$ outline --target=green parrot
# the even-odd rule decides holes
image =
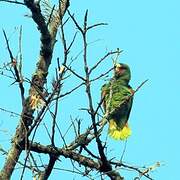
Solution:
[[[129,83],[131,76],[130,69],[128,65],[120,63],[116,63],[114,69],[114,76],[110,81],[109,83],[103,85],[101,90],[102,94],[102,98],[104,99],[103,104],[103,105],[105,112],[109,111],[110,115],[108,118],[109,124],[109,128],[108,133],[111,138],[118,140],[126,140],[131,134],[131,130],[128,125],[128,120],[130,113],[132,105],[134,92]]]

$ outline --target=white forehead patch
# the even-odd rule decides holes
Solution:
[[[122,67],[121,66],[121,64],[117,63],[115,66],[118,68]]]

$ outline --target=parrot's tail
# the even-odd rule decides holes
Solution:
[[[127,123],[121,130],[117,125],[116,123],[112,118],[109,122],[109,129],[108,133],[110,137],[116,140],[126,140],[131,134],[131,130],[129,126],[128,125]]]

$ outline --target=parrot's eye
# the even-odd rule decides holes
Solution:
[[[123,66],[116,66],[115,69],[120,70],[118,71],[124,70],[127,68]]]
[[[118,75],[119,73],[119,75],[124,73],[125,69],[123,66],[119,66],[121,67],[116,67],[115,70]]]

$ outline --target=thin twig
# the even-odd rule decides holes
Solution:
[[[147,79],[141,83],[136,89],[134,92],[135,94],[146,82],[150,79]]]
[[[71,18],[78,29],[82,34],[83,32],[83,30],[79,25],[73,15],[72,16],[69,10],[67,10],[68,13]]]
[[[113,66],[112,68],[111,68],[106,72],[101,74],[97,77],[91,80],[90,81],[90,82],[94,82],[94,81],[98,80],[103,77],[110,73],[114,68]]]
[[[22,69],[22,60],[23,62],[22,53],[22,26],[20,26],[19,39],[19,64],[18,69],[21,82],[22,84],[24,80],[24,78],[23,80]]]
[[[71,90],[65,93],[60,95],[59,98],[61,98],[70,94],[79,88],[83,85],[85,84],[83,83],[82,83],[78,85]]]
[[[87,26],[87,30],[89,30],[98,26],[104,26],[109,24],[107,23],[99,23],[92,25],[88,27]]]
[[[73,74],[80,79],[84,81],[86,81],[83,77],[78,74],[73,70],[64,64],[63,64],[67,69],[68,70]]]
[[[48,27],[50,23],[53,16],[54,11],[55,7],[55,6],[54,4],[50,14],[47,24]]]
[[[123,157],[124,157],[127,145],[127,138],[125,142],[125,143],[122,154],[120,160],[121,163],[123,159]]]
[[[105,55],[105,56],[100,59],[89,71],[89,73],[90,73],[100,65],[101,63],[102,62],[108,57],[111,55],[119,53],[123,52],[121,51],[119,52],[118,49],[117,51],[113,51],[109,52],[106,54]]]
[[[77,32],[76,32],[68,48],[67,47],[67,51],[68,53],[70,49],[74,43],[75,40],[77,35]]]
[[[51,136],[48,128],[44,122],[43,125],[44,126],[48,136],[51,141],[52,141],[52,137]]]
[[[17,4],[25,6],[25,4],[21,2],[17,1],[5,0],[0,0],[0,2],[4,2],[8,3]]]
[[[148,177],[150,176],[142,173],[144,172],[140,170],[140,169],[136,167],[131,165],[131,166],[123,163],[121,162],[110,162],[111,164],[117,166],[126,168],[131,169],[136,171],[140,174],[144,174],[142,175],[151,180],[154,180],[150,177]]]
[[[16,78],[17,83],[18,82],[21,95],[22,103],[22,107],[24,104],[24,99],[25,101],[24,92],[24,87],[20,78],[19,72],[17,68],[17,61],[13,56],[12,52],[10,48],[9,42],[6,34],[4,30],[3,31],[3,32],[5,39],[7,47],[11,61],[12,65],[13,66]]]

